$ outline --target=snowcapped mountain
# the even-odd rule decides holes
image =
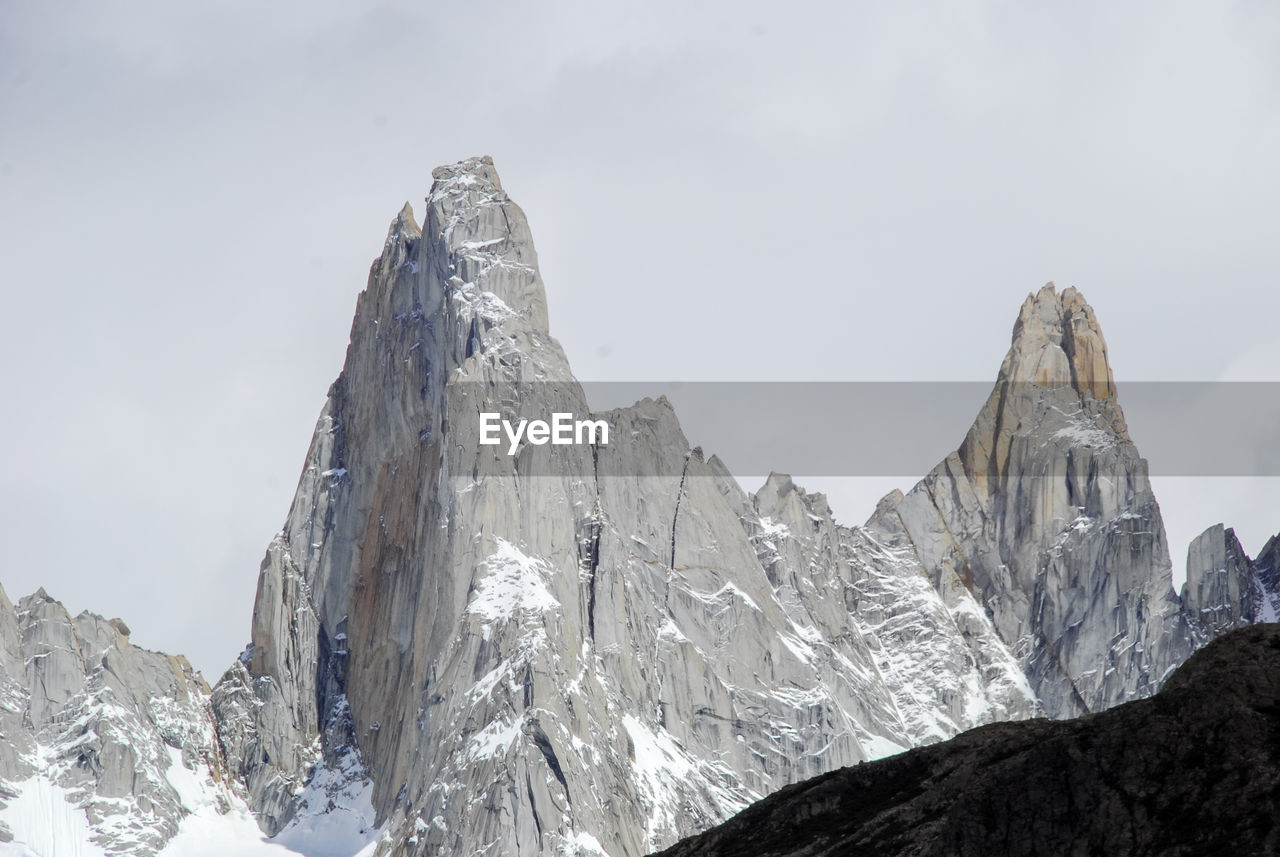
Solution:
[[[313,819],[288,827],[268,845],[244,800],[245,788],[228,777],[207,684],[185,659],[142,649],[129,643],[130,630],[124,622],[86,613],[73,617],[43,589],[13,605],[0,588],[0,855],[19,857],[222,857],[227,854],[268,857],[285,853],[280,846],[296,846],[301,853],[352,855],[371,840],[374,822],[367,781],[349,775],[341,760],[294,796],[301,806],[323,801],[328,811],[319,824]],[[335,771],[345,782],[336,788]]]
[[[321,412],[291,508],[261,567],[249,646],[211,691],[182,661],[129,646],[123,624],[67,614],[42,593],[0,611],[3,821],[18,853],[77,853],[39,837],[39,818],[61,818],[58,836],[89,854],[275,853],[405,855],[643,855],[716,823],[784,785],[996,721],[1096,711],[1155,691],[1166,675],[1224,624],[1201,620],[1239,590],[1195,585],[1191,610],[1170,589],[1171,562],[1145,465],[1127,434],[1098,325],[1079,292],[1046,287],[1024,304],[994,390],[961,447],[908,493],[887,496],[862,528],[837,525],[825,500],[775,473],[756,494],[745,493],[722,461],[690,446],[665,398],[593,415],[548,324],[546,301],[528,224],[485,157],[437,169],[420,225],[408,204],[395,219],[358,302],[345,364]],[[605,422],[613,442],[591,445],[483,444],[479,415],[489,409],[531,419],[566,412]],[[1247,573],[1274,580],[1274,550]]]
[[[153,854],[174,836],[185,813],[186,784],[194,777],[207,781],[225,780],[207,685],[185,660],[141,649],[129,643],[129,628],[121,621],[83,613],[74,618],[42,590],[13,605],[0,590],[0,759],[1,839],[18,841],[34,854]],[[98,847],[87,845],[90,832]]]

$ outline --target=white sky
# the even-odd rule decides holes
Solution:
[[[0,375],[8,404],[0,425],[0,581],[14,600],[42,585],[72,608],[125,617],[141,645],[188,654],[212,681],[246,641],[259,560],[285,515],[325,391],[340,368],[354,304],[389,222],[406,198],[420,208],[434,165],[488,152],[532,221],[554,326],[580,378],[598,380],[993,380],[1022,297],[1048,280],[1079,286],[1099,313],[1122,392],[1124,380],[1280,379],[1277,213],[1280,178],[1280,6],[1271,3],[639,4],[627,13],[602,4],[163,3],[9,0],[0,14]],[[1276,480],[1157,482],[1179,567],[1189,538],[1219,519],[1236,525],[1251,553],[1280,525],[1280,489]],[[833,507],[846,521],[861,522],[882,491],[905,480],[834,486]]]

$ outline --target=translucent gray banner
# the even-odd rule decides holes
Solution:
[[[602,418],[611,428],[605,461],[634,475],[680,475],[684,451],[670,418],[672,408],[687,442],[719,457],[734,475],[756,475],[776,471],[802,476],[895,476],[924,474],[958,446],[994,388],[986,382],[540,382],[514,385],[450,384],[452,419],[477,419],[491,412],[489,438],[501,441],[483,449],[515,459],[519,472],[557,474],[600,467],[600,458],[571,453],[573,444],[553,446],[573,434],[572,428],[546,440],[521,432],[517,443],[496,422],[553,421],[554,413],[566,414],[561,423]],[[1182,382],[1130,382],[1119,385],[1118,398],[1130,438],[1149,463],[1152,476],[1280,476],[1280,383]],[[1102,409],[1069,387],[1008,386],[1006,399],[1020,404],[1020,417],[1034,424],[1044,410],[1044,441],[1086,447],[1121,442]],[[671,408],[651,400],[664,396]]]

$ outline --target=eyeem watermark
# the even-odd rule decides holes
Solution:
[[[552,413],[551,421],[522,419],[514,425],[496,412],[481,412],[480,417],[480,445],[499,445],[502,441],[501,433],[505,435],[509,443],[507,454],[514,457],[522,439],[533,445],[543,445],[549,443],[556,445],[607,445],[609,441],[609,425],[605,420],[574,419],[574,414],[565,412]]]

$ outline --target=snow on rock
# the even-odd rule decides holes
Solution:
[[[591,411],[547,322],[546,301],[527,220],[503,189],[489,158],[474,158],[436,170],[421,225],[407,205],[395,219],[358,302],[345,364],[321,412],[289,515],[261,566],[250,646],[221,679],[210,700],[234,800],[198,808],[181,822],[180,842],[224,808],[225,836],[241,836],[241,798],[272,840],[244,846],[324,853],[640,856],[708,826],[786,784],[994,721],[1105,706],[1149,691],[1191,645],[1175,599],[1167,595],[1167,552],[1144,467],[1128,439],[1093,313],[1076,292],[1043,291],[1025,304],[997,388],[961,447],[909,493],[890,495],[863,528],[838,526],[824,498],[775,473],[755,495],[744,493],[722,462],[690,446],[665,398],[597,414],[625,444],[540,447],[559,467],[542,468],[531,444],[511,457],[479,443],[478,414],[494,404],[532,418]],[[181,747],[185,774],[153,743],[145,754],[175,821],[201,796],[186,774],[198,771],[207,730],[171,736],[182,717],[151,716],[169,747]],[[50,634],[27,655],[54,679],[39,700],[0,683],[0,727],[11,705],[46,716],[81,690],[66,637]]]
[[[74,803],[71,792],[41,776],[11,786],[17,793],[0,812],[0,820],[14,837],[10,843],[0,843],[0,854],[9,857],[107,857],[107,852],[93,842],[97,832],[91,824],[84,810]]]
[[[497,548],[485,561],[486,575],[477,582],[475,595],[468,607],[468,612],[490,622],[508,619],[522,610],[535,614],[555,609],[560,606],[548,589],[546,581],[553,571],[545,561],[527,556],[505,539],[496,538]]]

